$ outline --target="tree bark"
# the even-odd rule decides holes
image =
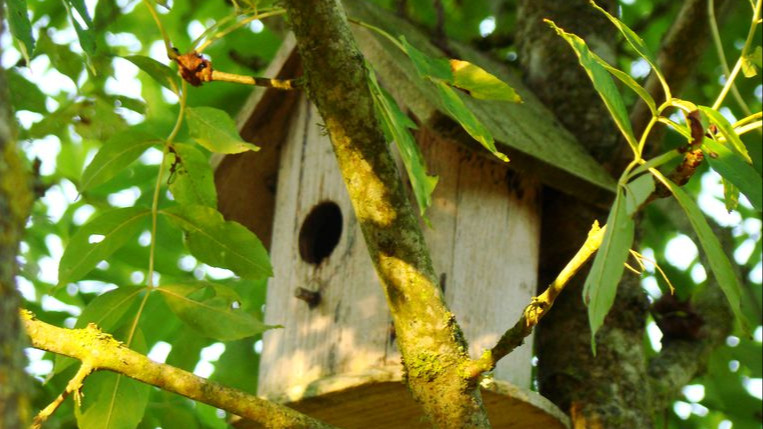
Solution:
[[[24,371],[25,361],[23,350],[27,346],[18,312],[20,299],[15,286],[15,277],[17,270],[16,255],[26,219],[33,200],[31,181],[19,154],[15,134],[5,73],[0,67],[0,428],[9,429],[26,428],[30,413],[28,381]],[[0,0],[0,33],[3,32],[4,4]]]
[[[307,80],[307,88],[323,119],[373,263],[386,295],[393,319],[410,389],[436,427],[445,428],[485,428],[489,426],[476,381],[462,375],[462,367],[470,362],[465,342],[452,314],[445,305],[424,239],[414,212],[406,195],[395,164],[376,118],[372,99],[368,87],[364,60],[349,29],[345,14],[338,0],[286,0],[285,4],[295,33]]]

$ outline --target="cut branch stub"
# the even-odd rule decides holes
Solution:
[[[212,75],[213,69],[211,61],[194,51],[182,55],[178,55],[175,60],[179,67],[179,72],[182,78],[192,85],[195,86],[200,86],[204,82],[212,81]]]

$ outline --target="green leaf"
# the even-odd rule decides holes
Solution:
[[[742,58],[742,70],[745,77],[749,78],[753,77],[757,75],[757,69],[761,67],[761,58],[762,60],[761,46],[756,46],[754,50],[750,53]]]
[[[82,407],[75,407],[75,414],[79,429],[134,429],[142,420],[148,403],[151,390],[151,386],[112,372],[104,371],[97,371],[86,378],[84,385],[82,403]],[[145,353],[147,349],[142,333],[137,329],[130,348],[140,353]]]
[[[450,64],[453,74],[452,86],[456,87],[465,91],[471,96],[478,99],[500,100],[518,103],[522,102],[521,98],[512,87],[483,69],[471,63],[461,60],[451,59]]]
[[[594,58],[598,62],[608,71],[619,80],[635,92],[647,105],[654,116],[657,116],[657,110],[655,101],[649,93],[628,74],[611,66],[602,59],[596,55]]]
[[[96,44],[94,33],[92,29],[93,25],[92,20],[89,15],[85,6],[84,1],[80,0],[64,0],[64,4],[69,14],[71,23],[74,28],[80,42],[80,45],[88,58],[92,58],[95,54]],[[85,27],[75,18],[74,11],[76,11],[85,23]]]
[[[126,168],[144,152],[149,148],[161,142],[162,140],[144,132],[131,128],[110,138],[101,148],[83,172],[79,188],[79,192],[84,192],[111,179]]]
[[[619,191],[608,218],[604,238],[595,258],[589,274],[585,282],[583,294],[588,310],[588,315],[591,332],[592,349],[595,354],[595,334],[602,325],[606,316],[613,305],[619,283],[624,270],[624,265],[634,238],[634,222],[627,213],[627,205],[623,198],[623,194]]]
[[[441,58],[433,58],[425,54],[417,49],[412,45],[408,43],[405,37],[401,36],[400,39],[404,48],[404,51],[412,61],[417,71],[421,77],[433,78],[437,80],[442,80],[448,82],[453,82],[454,77],[450,63],[447,59]]]
[[[745,159],[747,163],[752,164],[752,160],[745,146],[731,124],[728,121],[721,113],[707,106],[698,106],[698,109],[708,117],[712,123],[716,125],[721,133],[726,139],[734,150]]]
[[[81,57],[75,53],[67,46],[56,44],[45,31],[41,31],[37,48],[39,53],[45,53],[48,57],[53,67],[57,70],[71,79],[76,85],[79,77],[83,70],[83,63]]]
[[[723,144],[706,137],[703,141],[702,149],[711,167],[715,170],[725,179],[732,183],[745,195],[756,210],[760,212],[763,208],[763,180],[753,166],[749,164],[736,152],[731,150]]]
[[[727,211],[731,212],[733,210],[737,209],[739,202],[739,196],[740,192],[738,188],[732,183],[726,179],[722,177],[721,182],[723,186],[724,200],[725,207]]]
[[[177,206],[159,211],[186,232],[186,239],[188,248],[192,255],[201,261],[213,266],[230,269],[243,278],[256,279],[272,276],[272,267],[266,250],[258,238],[250,231],[243,226],[233,221],[225,221],[220,213],[212,208],[198,205]]]
[[[734,272],[733,268],[720,243],[701,211],[694,201],[683,189],[667,179],[662,178],[661,181],[669,188],[684,211],[697,235],[709,262],[710,267],[721,289],[725,295],[733,312],[745,331],[749,331],[749,322],[742,312],[741,303],[741,286]]]
[[[647,61],[654,71],[656,68],[656,60],[642,39],[626,25],[618,19],[599,6],[592,0],[590,1],[591,5],[605,15],[618,29],[625,38],[628,43],[637,53],[640,56]]]
[[[380,87],[373,71],[369,65],[368,79],[375,105],[382,119],[383,124],[391,139],[395,142],[404,164],[422,217],[424,217],[426,209],[431,205],[431,195],[437,183],[437,176],[428,176],[424,158],[416,141],[408,129],[415,129],[415,124],[400,108],[390,94]]]
[[[620,130],[635,152],[638,145],[633,132],[626,107],[618,90],[607,70],[600,63],[602,61],[596,54],[590,51],[584,40],[573,34],[568,33],[549,20],[545,20],[560,36],[564,38],[573,49],[577,55],[581,64],[589,76],[596,90],[604,102],[612,117]]]
[[[65,3],[72,8],[77,11],[82,20],[86,24],[88,28],[92,28],[93,23],[88,11],[84,0],[64,0]]]
[[[75,328],[83,328],[90,323],[95,323],[103,332],[112,332],[119,327],[121,322],[126,314],[137,301],[139,294],[146,288],[133,286],[122,286],[122,287],[108,291],[94,298],[85,308],[77,319]],[[58,374],[78,361],[61,355],[56,355],[55,360],[54,374]]]
[[[34,52],[35,43],[33,38],[31,25],[28,14],[27,4],[26,0],[7,0],[7,8],[9,28],[11,35],[17,40],[20,52],[28,65],[31,57]]]
[[[12,68],[6,71],[6,77],[8,80],[8,87],[10,95],[10,101],[16,111],[21,110],[25,110],[45,114],[49,113],[46,107],[46,95],[42,93],[37,85],[29,81]]]
[[[81,279],[101,261],[107,258],[131,239],[134,239],[142,227],[143,220],[151,213],[147,209],[135,207],[129,207],[106,212],[87,223],[74,234],[66,247],[59,265],[59,286]]]
[[[214,173],[207,157],[190,144],[175,143],[172,148],[174,159],[171,163],[172,174],[169,186],[175,200],[182,205],[197,204],[217,208],[217,198],[214,180]]]
[[[177,94],[179,90],[177,74],[169,67],[149,57],[137,55],[123,57],[145,72],[161,85]]]
[[[626,198],[626,212],[628,216],[632,216],[647,199],[651,195],[655,188],[653,177],[649,174],[644,174],[630,182],[625,186],[626,190],[625,196]]]
[[[160,286],[157,290],[161,293],[170,309],[189,326],[203,335],[222,341],[227,341],[239,339],[259,334],[272,327],[264,324],[245,311],[234,307],[238,306],[241,300],[237,293],[231,288],[217,284],[202,282],[190,284],[173,284]]]
[[[257,146],[242,140],[239,135],[234,121],[227,113],[219,109],[208,107],[198,107],[194,108],[188,108],[186,112],[186,117],[191,137],[200,144],[209,150],[216,153],[233,154],[251,150],[260,150]]]
[[[493,137],[489,130],[480,122],[460,97],[451,87],[440,81],[436,81],[435,84],[438,90],[442,106],[448,114],[460,124],[469,135],[479,142],[494,155],[505,162],[509,161],[508,157],[497,150]]]

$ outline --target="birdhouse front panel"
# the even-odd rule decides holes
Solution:
[[[259,395],[290,402],[316,394],[315,388],[325,389],[325,380],[380,372],[399,379],[401,365],[385,297],[377,279],[333,153],[316,108],[302,96],[293,112],[288,133],[281,150],[272,233],[271,256],[275,272],[268,286],[265,322],[284,326],[265,333],[260,368]],[[536,186],[511,172],[506,166],[423,127],[417,136],[431,173],[440,177],[428,215],[433,227],[422,226],[446,299],[470,343],[470,353],[475,357],[495,343],[500,335],[516,321],[535,291],[538,253],[539,223]],[[494,377],[526,388],[530,385],[532,337],[526,344],[500,362]]]

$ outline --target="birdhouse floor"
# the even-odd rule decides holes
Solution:
[[[296,401],[285,403],[290,407],[323,421],[344,429],[417,429],[431,428],[420,407],[413,399],[398,374],[373,372],[366,375],[349,376],[345,375],[325,378],[312,383],[304,388],[302,398]],[[532,429],[569,429],[569,420],[559,409],[548,400],[535,392],[520,388],[507,382],[496,381],[489,387],[482,390],[483,399],[493,428]],[[251,429],[257,426],[246,426]]]

